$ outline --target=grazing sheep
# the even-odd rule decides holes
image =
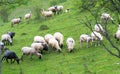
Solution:
[[[27,20],[29,20],[30,19],[32,15],[31,10],[29,13],[25,14],[24,18]]]
[[[54,32],[54,37],[58,42],[60,47],[63,47],[63,42],[64,38],[63,34],[59,33],[61,32],[56,32],[55,34]]]
[[[80,35],[80,47],[82,47],[82,42],[87,42],[87,48],[88,48],[90,44],[89,43],[93,41],[93,38],[89,35],[85,34],[81,34],[83,35]]]
[[[0,41],[0,50],[3,50],[4,48],[4,43]]]
[[[96,29],[94,30],[100,33],[104,33],[105,32],[103,28],[100,24],[95,24],[94,28]]]
[[[91,34],[91,36],[93,39],[94,40],[98,43],[95,44],[96,47],[96,45],[100,45],[100,41],[104,40],[103,39],[103,36],[99,33],[95,31],[94,30]]]
[[[52,11],[44,11],[44,10],[43,8],[41,12],[44,17],[50,17],[54,14],[53,13]]]
[[[45,39],[43,38],[45,37],[39,36],[34,36],[34,42],[37,43],[46,43]]]
[[[106,13],[102,13],[101,16],[100,20],[102,21],[100,22],[107,20],[109,20],[113,22],[113,18],[109,15],[111,14]]]
[[[12,40],[9,34],[3,34],[1,38],[1,41],[6,45],[10,45],[8,44],[12,45]]]
[[[19,65],[19,59],[15,52],[8,50],[7,49],[4,53],[4,56],[2,58],[3,61],[5,59],[7,62],[8,64],[8,59],[10,59],[12,64],[13,63],[16,61]],[[14,59],[14,61],[11,60]]]
[[[9,34],[11,38],[12,40],[15,35],[15,32],[9,32],[11,31],[7,32],[7,34]]]
[[[14,24],[19,24],[21,21],[22,17],[17,17],[19,18],[15,18],[11,20],[11,26],[12,28]]]
[[[31,60],[32,59],[32,55],[35,54],[39,57],[40,60],[42,56],[42,54],[37,52],[35,49],[36,48],[30,47],[24,47],[20,50],[22,51],[22,55],[21,59],[23,62],[23,56],[26,54],[30,55]]]
[[[51,38],[48,43],[50,47],[51,46],[53,48],[54,48],[59,52],[61,52],[61,48],[59,46],[58,42],[55,38]]]
[[[68,7],[65,11],[66,13],[70,12],[70,9]]]
[[[44,37],[46,42],[48,43],[51,38],[53,38],[55,37],[51,34],[46,34]]]
[[[115,34],[115,36],[114,36],[117,41],[119,41],[120,37],[120,24],[117,31]]]
[[[48,49],[48,48],[47,44],[43,43],[33,43],[32,42],[31,47],[36,48],[34,49],[38,52],[42,52],[43,50],[47,51]]]
[[[51,6],[53,7],[49,7],[48,10],[48,11],[52,11],[55,15],[56,13],[56,11],[55,6]]]
[[[55,6],[55,8],[57,12],[58,15],[61,11],[62,13],[63,7],[62,5],[58,5],[60,6]]]
[[[72,52],[74,48],[75,44],[75,42],[73,38],[72,37],[68,37],[70,38],[67,38],[66,42],[68,49],[69,52]]]

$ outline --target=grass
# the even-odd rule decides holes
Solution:
[[[23,72],[23,74],[119,74],[120,72],[119,67],[120,69],[120,59],[110,55],[105,49],[101,46],[96,47],[92,46],[90,48],[86,48],[86,44],[84,43],[82,48],[80,48],[79,43],[79,36],[84,33],[86,33],[90,34],[91,32],[85,25],[81,23],[79,23],[83,21],[80,19],[85,19],[84,15],[88,12],[84,12],[80,13],[75,10],[74,11],[73,7],[70,13],[63,13],[59,15],[56,15],[41,22],[37,23],[34,20],[33,22],[34,17],[32,17],[32,19],[29,24],[24,21],[18,25],[15,25],[12,29],[10,26],[10,22],[6,23],[2,27],[0,24],[0,36],[8,31],[12,31],[16,32],[16,36],[14,38],[13,42],[13,46],[5,46],[16,52],[19,57],[21,57],[21,48],[25,46],[29,46],[32,44],[34,36],[38,35],[43,36],[47,34],[48,33],[53,34],[58,31],[62,33],[63,33],[64,37],[65,37],[64,42],[64,46],[62,49],[62,53],[58,53],[53,50],[52,49],[45,53],[40,61],[37,56],[33,56],[33,61],[32,59],[31,61],[29,56],[25,56],[24,61],[20,61],[20,62],[19,66],[16,62],[14,64],[6,63],[6,61],[3,61],[2,64],[2,74],[20,74],[20,70],[24,71]],[[68,52],[67,47],[65,43],[67,38],[70,37],[70,36],[74,38],[76,43],[75,47],[74,52],[70,53]],[[30,7],[30,5],[28,6],[24,6],[18,7],[18,9],[11,14],[11,15],[19,13],[16,11],[20,9],[22,17],[24,13],[24,8],[22,12],[22,8]],[[110,25],[109,29],[111,32],[112,35],[116,30],[116,26],[111,24]],[[49,28],[46,30],[40,30],[40,26],[43,26],[41,25],[45,25]],[[112,50],[114,51],[113,48],[111,48],[110,44],[105,40],[104,39],[105,44]],[[72,7],[71,3],[67,2],[61,3],[64,5],[69,3],[69,6]],[[94,21],[91,21],[93,25],[95,24]],[[45,2],[48,0],[46,0],[44,3],[43,5],[47,5]],[[88,14],[89,16],[87,17],[91,18],[90,15]],[[80,21],[80,22],[77,20],[78,18]],[[33,5],[35,4],[31,2]],[[118,45],[117,45],[118,47],[120,46]],[[40,1],[36,2],[37,3]],[[48,7],[50,6],[45,6]]]

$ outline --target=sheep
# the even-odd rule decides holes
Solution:
[[[9,34],[3,34],[1,38],[1,41],[6,45],[10,45],[8,44],[12,45],[12,40]]]
[[[63,7],[62,5],[58,5],[60,6],[55,6],[55,8],[57,12],[58,15],[61,11],[62,13]]]
[[[108,20],[112,21],[113,24],[113,19],[110,15],[111,14],[106,13],[102,13],[101,16],[100,20],[102,21],[100,22],[107,20]]]
[[[11,26],[12,28],[14,24],[19,24],[21,21],[22,17],[17,17],[19,18],[15,18],[11,20]]]
[[[43,38],[45,37],[39,36],[34,36],[34,42],[37,43],[46,43],[45,39]]]
[[[97,42],[97,44],[95,44],[95,46],[98,45],[100,45],[100,41],[104,40],[103,39],[103,36],[99,33],[95,31],[94,30],[91,34],[91,38],[92,36],[93,40]]]
[[[41,12],[44,17],[50,17],[54,14],[53,13],[52,11],[44,11],[44,10],[43,8]]]
[[[119,41],[120,37],[120,24],[118,28],[118,29],[114,36],[117,41]]]
[[[46,42],[48,43],[51,38],[53,38],[55,37],[51,34],[46,34],[44,37]]]
[[[68,49],[69,52],[72,52],[74,48],[75,44],[75,40],[71,37],[67,38],[66,42]]]
[[[89,35],[85,34],[81,34],[83,35],[80,35],[80,47],[82,47],[82,42],[87,42],[87,49],[89,47],[89,43],[93,41],[93,38]]]
[[[95,24],[94,28],[95,30],[96,31],[100,33],[104,33],[105,31],[103,28],[100,24]]]
[[[35,54],[39,57],[40,60],[42,56],[42,54],[37,52],[35,49],[36,48],[30,47],[29,47],[25,46],[27,47],[22,47],[21,52],[22,50],[22,54],[21,59],[23,61],[24,54],[25,56],[26,54],[30,55],[31,60],[32,59],[32,55]]]
[[[7,34],[9,34],[11,38],[12,40],[15,35],[15,32],[9,32],[11,31],[7,32]]]
[[[49,7],[48,10],[48,11],[52,11],[55,15],[56,13],[56,11],[55,6],[51,6],[53,7]]]
[[[58,42],[55,38],[51,38],[48,43],[50,47],[51,46],[53,48],[54,48],[59,52],[61,52],[61,48],[59,46]]]
[[[30,19],[32,15],[31,10],[29,13],[25,14],[24,19],[29,20]]]
[[[54,36],[54,37],[58,42],[60,47],[62,48],[63,46],[63,42],[64,38],[63,34],[59,32],[55,32],[53,36]]]
[[[43,43],[33,43],[32,42],[31,47],[36,48],[34,49],[38,52],[41,52],[41,54],[43,50],[47,51],[48,49],[48,48],[47,44]]]
[[[70,9],[68,7],[65,11],[66,13],[70,12]]]
[[[3,50],[4,48],[4,43],[0,41],[0,50]]]
[[[4,57],[3,55],[2,60],[3,62],[4,58],[7,62],[8,64],[8,59],[10,59],[11,60],[11,64],[15,62],[16,61],[18,65],[20,60],[18,57],[15,52],[14,52],[10,50],[6,50],[4,53]],[[13,58],[14,60],[13,62],[12,60]]]

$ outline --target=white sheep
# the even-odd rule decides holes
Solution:
[[[59,52],[61,52],[61,48],[59,46],[58,42],[55,38],[51,38],[48,43],[50,47],[51,46],[53,48],[54,48]]]
[[[46,43],[46,42],[44,38],[45,37],[39,36],[34,36],[34,42],[39,43]]]
[[[70,12],[70,9],[68,7],[65,11],[66,13]]]
[[[51,34],[46,34],[44,37],[46,42],[48,43],[51,38],[53,38],[55,37]]]
[[[80,47],[82,47],[82,43],[85,42],[87,42],[87,48],[88,48],[90,44],[89,43],[93,41],[93,38],[89,35],[85,34],[81,34],[83,35],[80,35]]]
[[[12,28],[14,24],[19,24],[21,21],[22,17],[17,17],[19,18],[15,18],[11,20],[11,26]]]
[[[114,36],[117,41],[119,41],[120,37],[120,24],[117,31],[115,34],[115,36]]]
[[[46,44],[42,43],[33,43],[32,42],[31,47],[35,48],[35,50],[42,53],[43,50],[47,51],[48,50],[48,46]]]
[[[44,8],[41,12],[44,17],[50,17],[54,14],[53,13],[52,11],[44,11]]]
[[[100,24],[95,24],[94,28],[95,30],[96,31],[100,33],[104,33],[105,31],[103,28]]]
[[[49,7],[48,10],[48,11],[52,11],[55,15],[56,13],[56,11],[55,6],[51,6],[53,7]]]
[[[91,33],[91,37],[92,37],[94,41],[96,41],[95,47],[97,45],[100,45],[100,41],[104,40],[103,39],[103,36],[98,32],[94,31]]]
[[[63,7],[62,5],[58,5],[60,6],[55,6],[55,8],[57,12],[58,15],[61,11],[62,13]]]
[[[24,19],[29,20],[30,19],[32,15],[31,10],[29,13],[25,14]]]
[[[24,47],[20,50],[22,51],[22,55],[21,60],[23,60],[23,57],[25,54],[30,55],[30,56],[32,60],[32,55],[35,54],[39,57],[40,60],[42,56],[42,54],[41,53],[37,53],[39,52],[34,49],[36,48],[30,47]]]
[[[102,13],[101,16],[100,20],[102,21],[100,22],[107,20],[109,20],[113,22],[113,18],[109,15],[111,14],[106,13]]]
[[[74,48],[75,44],[75,40],[71,37],[67,38],[66,42],[68,49],[69,52],[72,52]]]
[[[6,45],[10,45],[8,44],[12,45],[12,40],[10,35],[8,34],[4,34],[1,36],[1,41]]]
[[[63,42],[64,38],[63,34],[59,32],[55,32],[53,36],[54,36],[54,37],[58,42],[60,47],[63,47]]]

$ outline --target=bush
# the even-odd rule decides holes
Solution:
[[[49,29],[47,25],[41,25],[39,29],[40,31]]]

